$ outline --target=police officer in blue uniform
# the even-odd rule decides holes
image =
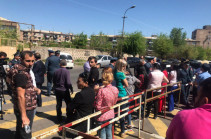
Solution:
[[[51,94],[52,84],[54,72],[61,66],[59,66],[60,60],[60,58],[59,57],[54,55],[54,51],[52,50],[48,50],[49,54],[49,56],[46,60],[45,64],[47,72],[47,95],[49,96]]]
[[[178,77],[177,76],[178,81],[181,81],[181,99],[183,104],[187,106],[189,106],[189,104],[188,100],[190,92],[190,88],[192,85],[192,78],[189,69],[190,71],[189,66],[189,61],[185,61],[181,63],[181,67],[178,71],[177,75]]]
[[[14,57],[9,63],[10,70],[15,64],[20,64],[20,52],[18,51],[14,54]]]

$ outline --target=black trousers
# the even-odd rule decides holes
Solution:
[[[186,84],[181,84],[181,102],[185,105],[187,105],[189,102],[190,86],[188,84],[186,87]]]
[[[38,96],[37,94],[37,106],[40,107],[42,106],[42,96],[41,98],[42,89],[41,92]],[[42,88],[42,84],[36,84],[37,88],[41,89]]]
[[[14,110],[15,115],[17,120],[16,124],[16,128],[15,139],[31,139],[32,137],[32,133],[27,134],[25,131],[25,129],[26,128],[22,127],[22,120],[20,112],[18,110]],[[36,110],[34,109],[35,110],[30,110],[26,111],[26,114],[29,120],[30,120],[30,124],[29,124],[31,131],[32,129],[33,120],[35,115]]]
[[[64,100],[66,104],[66,111],[67,119],[70,119],[70,104],[71,100],[69,91],[61,91],[55,90],[57,105],[56,104],[57,118],[58,120],[62,120],[62,113],[61,109],[62,105],[62,101],[64,98]]]
[[[155,118],[158,114],[158,103],[159,99],[158,99],[151,101],[147,103],[147,114],[145,115],[149,115],[150,114],[150,110],[151,110],[153,103],[154,105],[154,116]],[[161,92],[153,92],[153,97],[159,95],[160,95]],[[148,92],[147,98],[148,98],[152,97],[152,93],[150,92]]]

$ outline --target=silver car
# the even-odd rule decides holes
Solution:
[[[96,58],[97,58],[97,62],[100,66],[101,68],[106,66],[110,64],[110,59],[111,61],[112,57],[108,55],[97,55]]]

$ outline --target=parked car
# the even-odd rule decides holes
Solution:
[[[97,62],[100,66],[101,68],[106,66],[110,64],[110,59],[111,61],[112,57],[108,55],[97,55],[96,58],[97,58]]]
[[[72,69],[74,66],[74,59],[73,61],[72,57],[69,53],[65,53],[61,52],[60,55],[60,60],[65,59],[67,62],[67,66],[65,67]]]
[[[127,57],[127,61],[129,68],[133,68],[137,65],[139,64],[140,60],[140,58],[136,57]]]

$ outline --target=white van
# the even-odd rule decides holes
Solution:
[[[72,69],[74,66],[74,60],[73,60],[71,55],[68,53],[66,53],[60,52],[60,60],[65,59],[67,62],[67,66],[65,67]]]

